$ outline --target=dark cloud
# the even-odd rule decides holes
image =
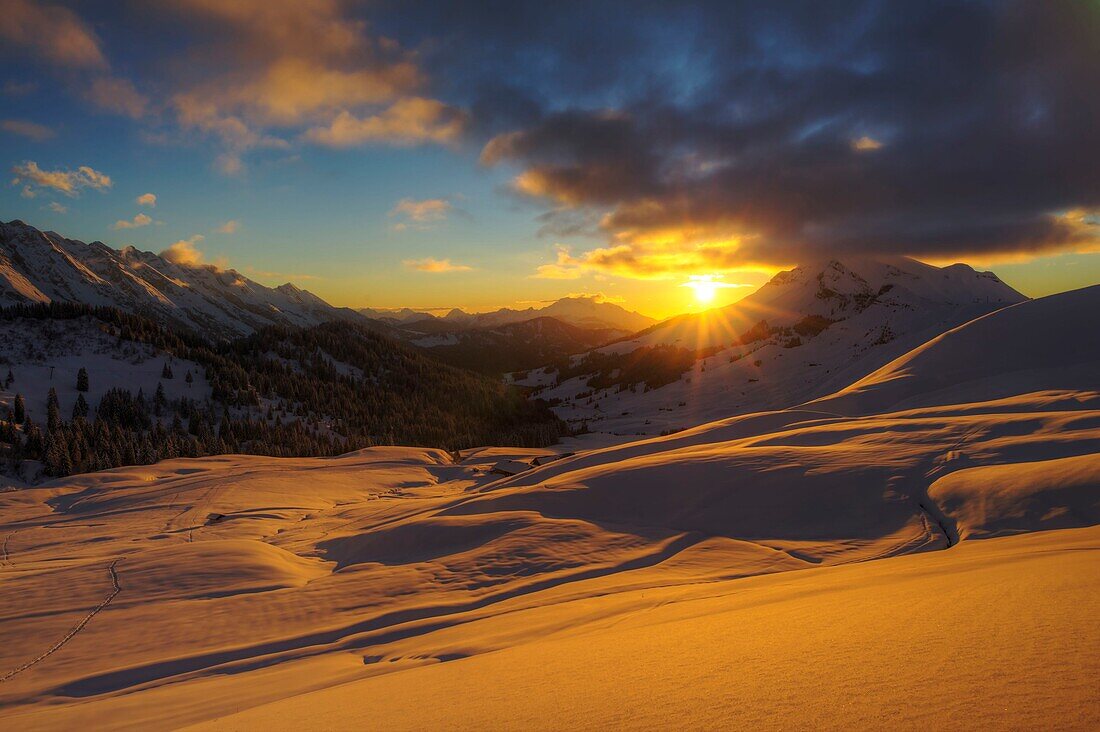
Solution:
[[[78,15],[53,3],[14,2],[26,27],[61,18],[82,42],[67,50],[24,39],[0,50],[0,56],[70,73],[86,99],[149,124],[161,123],[221,142],[220,169],[241,170],[243,156],[312,143],[336,146],[436,144],[480,150],[482,162],[514,173],[513,189],[539,207],[534,224],[542,233],[588,240],[589,252],[578,244],[554,267],[597,267],[644,274],[755,262],[783,264],[840,251],[873,251],[944,257],[1096,247],[1100,174],[1100,5],[1082,0],[810,0],[659,2],[655,0],[485,0],[473,4],[438,0],[251,0],[232,3],[198,0],[151,3],[86,0]]]
[[[662,267],[733,265],[744,261],[791,262],[806,256],[856,250],[941,257],[1072,248],[1095,236],[1094,219],[1063,215],[1069,210],[1100,208],[1100,9],[1094,3],[1046,0],[1025,2],[615,4],[556,4],[549,8],[508,3],[465,18],[443,12],[419,30],[425,37],[422,62],[451,96],[472,88],[490,91],[473,100],[474,130],[496,133],[483,149],[484,163],[517,165],[516,189],[550,203],[541,225],[551,231],[574,231],[596,211],[610,243],[574,262],[649,273]]]

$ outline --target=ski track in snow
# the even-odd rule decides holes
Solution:
[[[108,570],[112,585],[112,590],[97,606],[86,615],[57,642],[42,654],[18,667],[9,671],[0,677],[0,683],[5,682],[26,671],[44,660],[59,650],[85,628],[90,621],[99,613],[111,604],[114,599],[122,590],[116,568],[119,560],[115,559],[109,566]]]

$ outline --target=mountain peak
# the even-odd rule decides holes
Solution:
[[[20,221],[0,223],[0,302],[76,302],[113,307],[154,317],[168,323],[186,326],[217,339],[246,335],[271,324],[305,326],[357,316],[330,305],[315,295],[288,283],[272,289],[255,282],[232,270],[220,270],[210,265],[193,267],[175,264],[155,254],[127,246],[118,251],[98,241],[88,244],[50,232],[44,233]]]
[[[761,288],[732,307],[765,306],[785,312],[809,313],[831,316],[867,305],[876,298],[886,297],[893,302],[951,304],[961,305],[974,303],[1013,304],[1028,299],[990,272],[979,272],[965,264],[953,264],[942,268],[905,257],[892,256],[886,257],[853,256],[817,260],[777,274]]]

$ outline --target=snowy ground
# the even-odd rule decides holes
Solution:
[[[575,454],[509,478],[488,471],[497,462],[547,457],[546,451],[491,447],[454,456],[423,448],[373,448],[337,458],[289,460],[242,456],[181,460],[74,477],[0,496],[0,725],[16,729],[301,728],[923,728],[931,727],[1095,729],[1100,723],[1100,563],[1100,339],[1058,340],[1056,331],[1030,342],[1008,336],[1056,318],[1079,333],[1100,304],[1100,287],[1011,307],[936,340],[833,396],[793,409],[744,415],[637,442],[571,444]],[[966,357],[976,348],[991,354],[979,364]]]

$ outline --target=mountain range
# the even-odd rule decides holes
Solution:
[[[628,434],[673,430],[734,414],[784,407],[821,396],[847,385],[936,336],[981,315],[1028,299],[990,272],[980,272],[962,263],[940,268],[906,257],[829,259],[779,273],[755,293],[728,307],[675,317],[582,356],[525,375],[518,380],[555,404],[560,417],[589,428]]]
[[[421,332],[443,332],[479,328],[492,328],[531,320],[537,318],[553,318],[576,327],[594,330],[607,330],[633,333],[655,324],[657,319],[628,310],[597,295],[579,295],[562,298],[539,307],[520,309],[502,308],[495,311],[482,313],[469,313],[457,308],[452,309],[442,316],[407,308],[388,310],[364,308],[358,311],[367,317]]]
[[[15,221],[0,225],[0,302],[63,302],[110,306],[192,330],[216,341],[231,341],[269,326],[314,327],[329,321],[345,321],[367,326],[454,365],[492,375],[514,372],[511,380],[552,403],[558,415],[575,427],[625,434],[650,434],[675,430],[738,413],[778,408],[819,397],[860,379],[905,352],[973,318],[1027,299],[990,272],[980,272],[962,263],[940,268],[903,257],[826,259],[781,272],[753,294],[730,306],[658,321],[594,296],[572,296],[542,306],[471,314],[455,308],[441,317],[417,310],[356,310],[336,307],[290,283],[268,288],[231,269],[184,265],[132,247],[116,250],[98,241],[88,244]]]
[[[212,265],[186,265],[175,263],[159,255],[129,247],[117,250],[99,242],[87,243],[42,231],[17,220],[0,224],[0,302],[69,302],[109,306],[153,317],[165,323],[181,325],[215,339],[224,340],[246,335],[268,325],[310,326],[333,320],[360,319],[353,310],[331,306],[319,297],[288,283],[270,289],[231,269],[220,269]]]
[[[232,269],[177,263],[159,255],[129,247],[115,249],[99,241],[87,243],[14,220],[0,225],[0,304],[62,302],[109,306],[151,317],[170,325],[182,326],[215,340],[232,340],[271,325],[306,327],[337,320],[365,323],[369,320],[397,329],[384,331],[407,341],[429,334],[504,327],[540,318],[553,318],[572,328],[594,332],[564,339],[561,347],[575,346],[580,350],[654,325],[656,320],[595,297],[567,297],[544,306],[471,314],[455,308],[442,318],[409,309],[390,310],[354,309],[333,306],[318,296],[289,282],[269,288]],[[503,334],[499,333],[492,340],[499,343]]]

